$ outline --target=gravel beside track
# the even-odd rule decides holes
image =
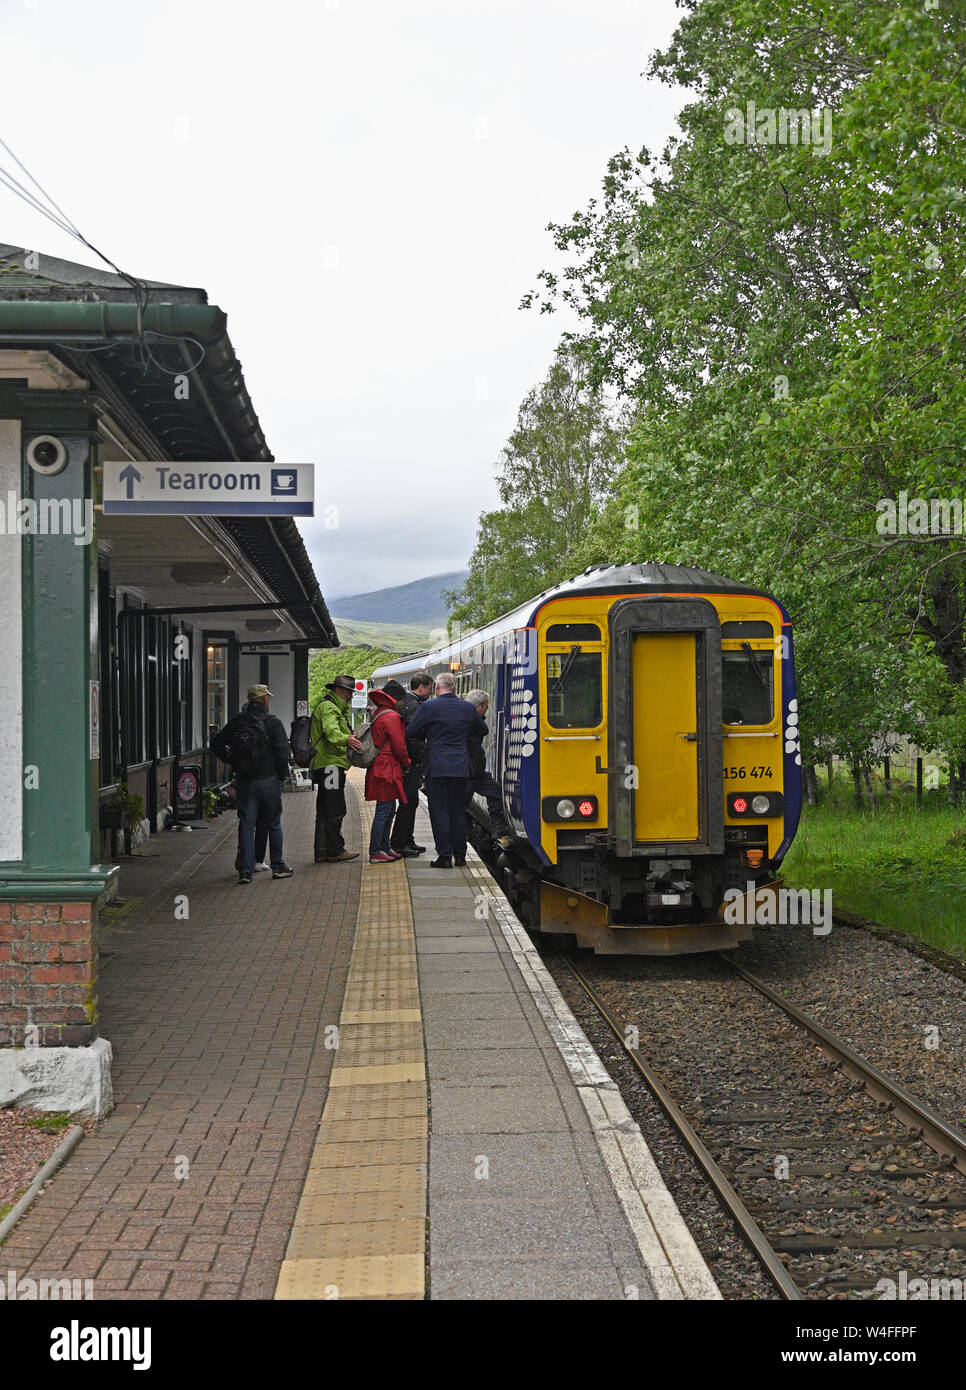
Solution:
[[[759,1262],[723,1212],[712,1187],[655,1098],[565,964],[548,949],[543,957],[560,991],[616,1084],[634,1119],[638,1123],[665,1181],[725,1299],[781,1300]],[[580,963],[582,969],[586,958],[582,952]]]
[[[746,968],[801,1007],[958,1128],[966,1132],[966,983],[912,953],[857,928],[836,925],[827,937],[815,937],[804,927],[756,928],[754,942],[743,946],[735,957]]]
[[[640,1045],[710,1148],[808,1298],[874,1298],[881,1278],[962,1278],[966,1267],[966,1180],[834,1065],[804,1031],[714,955],[656,959],[581,956],[578,965],[617,1020],[640,1029]],[[918,957],[861,932],[843,927],[822,938],[800,928],[758,929],[756,942],[737,953],[743,963],[962,1129],[965,1086],[957,1061],[966,1031],[966,988]],[[773,1297],[746,1274],[747,1260],[725,1246],[723,1234],[745,1251],[689,1157],[663,1139],[670,1128],[603,1022],[592,1020],[593,1006],[562,966],[556,980],[601,1052],[655,1151],[667,1181],[728,1297]],[[939,1028],[939,1050],[926,1048],[927,1026]],[[702,1210],[699,1188],[708,1193],[712,1215]]]

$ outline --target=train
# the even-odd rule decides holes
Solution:
[[[797,831],[801,807],[801,755],[791,620],[772,595],[696,567],[646,562],[597,565],[534,596],[504,616],[441,646],[384,664],[371,674],[377,686],[392,677],[406,686],[416,670],[453,673],[458,696],[476,687],[489,693],[487,765],[501,791],[509,835],[495,842],[484,798],[475,796],[469,806],[471,842],[489,863],[518,915],[534,930],[565,936],[601,954],[666,955],[733,948],[752,935],[758,893],[769,889]]]

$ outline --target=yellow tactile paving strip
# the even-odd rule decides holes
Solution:
[[[426,1073],[412,908],[404,860],[392,865],[369,865],[365,851],[355,937],[339,1026],[339,1048],[314,1152],[274,1297],[287,1300],[378,1299],[423,1299],[425,1292],[425,1251],[428,1120]],[[367,843],[373,806],[360,802],[364,847]]]

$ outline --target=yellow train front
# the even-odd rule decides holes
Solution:
[[[673,565],[599,566],[536,597],[510,615],[421,660],[431,671],[453,670],[459,694],[478,687],[490,693],[488,765],[502,791],[512,842],[501,853],[491,840],[485,801],[477,796],[471,809],[474,841],[495,863],[509,897],[522,916],[541,931],[572,934],[579,944],[604,953],[669,954],[727,948],[750,936],[756,887],[772,881],[797,829],[801,800],[801,763],[790,621],[780,604],[768,595],[704,571]],[[401,677],[414,666],[412,657],[374,674]]]

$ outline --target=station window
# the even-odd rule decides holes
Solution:
[[[596,642],[601,640],[601,630],[596,624],[588,623],[575,623],[571,624],[553,624],[546,630],[545,641],[577,642],[582,641]]]
[[[547,685],[547,718],[550,725],[559,728],[595,728],[600,724],[602,716],[602,657],[600,652],[581,652],[578,646],[569,652],[553,653],[546,655]]]
[[[722,719],[725,724],[767,725],[773,718],[773,686],[774,652],[770,650],[753,650],[746,642],[740,650],[722,651]]]
[[[228,647],[226,642],[209,642],[207,646],[207,665],[206,678],[207,708],[206,712],[208,729],[222,729],[228,720],[227,707],[227,681]]]

